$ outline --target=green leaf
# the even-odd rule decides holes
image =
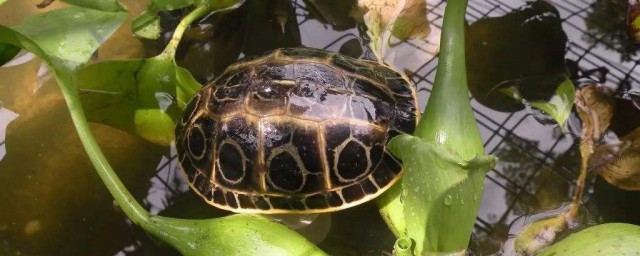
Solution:
[[[90,66],[80,72],[78,78],[78,83],[84,108],[89,121],[105,124],[135,134],[139,135],[149,141],[163,145],[169,145],[173,140],[176,121],[180,116],[185,105],[201,87],[186,70],[177,67],[173,59],[165,55],[161,55],[153,58],[141,60],[123,60],[102,62]]]
[[[570,235],[557,243],[545,249],[537,255],[544,256],[595,255],[605,255],[609,256],[622,255],[640,255],[640,226],[622,223],[609,223],[607,224],[602,224],[591,227]]]
[[[169,145],[174,139],[174,132],[176,121],[180,118],[183,109],[197,91],[202,87],[192,76],[188,71],[177,66],[174,58],[176,48],[187,26],[198,16],[238,7],[244,1],[235,1],[233,6],[223,5],[218,8],[214,7],[199,7],[195,16],[195,11],[186,16],[174,33],[173,37],[163,53],[153,58],[143,59],[108,61],[92,65],[81,71],[78,77],[78,83],[84,108],[88,119],[93,122],[105,124],[138,135],[151,142],[162,145]]]
[[[8,44],[0,43],[0,66],[4,65],[5,64],[11,60],[20,52],[20,48],[13,45]]]
[[[97,10],[109,12],[127,12],[126,8],[117,0],[60,0],[63,2],[81,7]]]
[[[86,56],[82,55],[87,47],[81,46],[82,53],[73,53],[68,51],[71,45],[87,43],[95,50],[100,42],[95,43],[94,38],[106,38],[108,34],[85,34],[79,28],[66,30],[50,26],[63,35],[50,33],[49,37],[39,34],[32,39],[22,33],[33,35],[32,24],[41,25],[39,18],[49,20],[51,15],[70,14],[66,10],[49,12],[30,20],[25,24],[21,24],[22,30],[18,31],[0,25],[0,42],[17,45],[35,54],[45,61],[53,71],[69,108],[72,119],[82,143],[97,172],[122,209],[133,222],[178,249],[185,255],[256,255],[325,255],[324,253],[297,233],[279,224],[258,216],[240,215],[210,220],[184,220],[150,216],[126,189],[109,164],[97,143],[84,116],[75,85],[77,69],[83,65],[82,59],[87,59],[93,51],[87,52]],[[125,20],[121,14],[112,13],[119,23],[104,18],[105,25],[118,23],[115,27],[104,27],[104,31],[113,31]],[[175,75],[177,80],[189,83],[195,81],[187,76],[187,72],[177,67]],[[209,7],[199,7],[184,19],[190,21],[209,11]],[[158,65],[170,69],[171,65],[166,65],[166,59],[172,64],[172,53],[162,57],[165,61]],[[97,19],[101,13],[92,13]],[[169,45],[173,47],[177,46],[177,42]],[[54,49],[53,45],[64,49]],[[171,53],[176,49],[171,50],[166,52]],[[63,22],[62,26],[69,26]],[[139,68],[144,69],[144,64]],[[70,10],[78,10],[74,7]]]
[[[149,39],[159,39],[161,30],[160,23],[160,19],[158,15],[151,11],[146,10],[132,21],[132,28],[133,32],[137,37]]]
[[[201,0],[152,0],[151,2],[152,8],[148,8],[156,11],[165,10],[172,10],[184,8],[194,4],[200,3],[203,1]]]
[[[15,27],[15,31],[5,27],[3,30],[7,37],[1,35],[0,39],[4,42],[20,46],[30,51],[44,59],[56,69],[65,70],[75,70],[89,59],[101,43],[105,41],[124,21],[127,13],[105,12],[77,7],[69,7],[26,18],[23,22]],[[22,42],[23,37],[29,38],[31,42]]]
[[[7,1],[5,0],[0,0],[0,5],[4,3],[5,2]]]
[[[152,229],[152,234],[175,246],[183,255],[198,256],[221,255],[272,255],[276,256],[283,255],[327,255],[299,234],[285,226],[261,216],[245,214],[237,214],[222,218],[199,220],[187,220],[152,216],[149,221],[157,226]],[[180,242],[179,240],[188,242]]]
[[[522,97],[520,93],[516,87],[511,87],[500,89],[501,91],[514,99],[519,101],[526,105],[528,104],[542,111],[553,118],[562,129],[573,107],[575,95],[575,87],[569,78],[565,78],[558,86],[553,96],[547,101],[528,101]]]
[[[473,228],[473,221],[476,216],[476,203],[482,195],[482,183],[478,184],[477,180],[482,178],[495,164],[498,160],[493,156],[478,156],[468,161],[441,145],[425,141],[411,135],[401,135],[392,139],[389,143],[389,150],[403,162],[404,171],[402,183],[402,191],[404,206],[404,216],[407,223],[407,234],[416,242],[415,249],[416,254],[420,255],[425,252],[448,252],[458,250],[466,246],[458,241],[467,241]]]

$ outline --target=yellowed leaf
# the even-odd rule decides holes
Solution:
[[[599,164],[594,170],[605,179],[609,183],[621,189],[628,190],[640,190],[640,128],[636,128],[635,130],[620,139],[620,143],[602,145],[596,148],[594,156]]]

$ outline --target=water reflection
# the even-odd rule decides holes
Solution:
[[[0,142],[8,150],[0,163],[0,201],[4,202],[0,214],[0,254],[45,254],[53,252],[70,255],[84,255],[89,251],[113,255],[179,255],[172,249],[159,243],[128,222],[113,206],[111,198],[93,171],[70,124],[61,96],[46,74],[38,82],[36,74],[42,65],[37,61],[20,64],[20,71],[1,68],[0,99],[6,109],[20,115],[7,125],[6,142]],[[520,216],[557,208],[569,199],[578,158],[573,141],[558,135],[556,129],[525,118],[528,112],[499,113],[475,104],[479,118],[488,119],[484,139],[502,141],[495,153],[504,160],[490,175],[472,245],[476,253],[486,255],[497,251],[508,236],[511,223]],[[272,17],[274,21],[264,26],[271,34],[250,40],[258,44],[245,47],[249,8],[212,16],[189,29],[185,42],[180,46],[179,63],[188,68],[202,81],[209,81],[240,56],[287,44],[298,44],[337,51],[356,57],[367,56],[366,38],[344,11],[309,6],[321,1],[297,0],[286,4],[282,1],[271,1],[285,12],[260,12],[265,17]],[[222,216],[229,213],[209,206],[188,189],[175,160],[175,151],[151,145],[135,137],[96,124],[94,128],[110,160],[127,186],[150,211],[165,216],[185,218],[208,218]],[[394,240],[372,203],[331,214],[331,223],[322,227],[330,231],[319,245],[329,253],[336,255],[375,255],[388,254]],[[559,58],[571,58],[574,72],[578,76],[594,75],[602,82],[617,84],[623,79],[631,89],[636,75],[628,65],[614,66],[603,60],[594,61],[594,53],[577,46],[587,45],[578,31],[568,29],[567,20],[581,19],[584,13],[591,13],[585,22],[618,22],[610,17],[623,17],[622,12],[604,13],[611,8],[603,5],[622,2],[597,0],[593,8],[579,15],[568,14],[566,6],[559,9],[572,45],[567,56],[562,52],[560,57],[542,51],[538,57],[554,58],[549,65],[556,65]],[[622,192],[597,179],[593,198],[588,198],[585,205],[594,216],[601,215],[603,221],[622,221],[640,224],[637,213],[638,192]],[[409,71],[421,90],[422,105],[426,100],[437,62],[410,55],[425,48],[404,42],[395,60],[400,68]],[[128,36],[104,45],[98,55],[99,59],[140,57],[142,44]],[[629,100],[620,100],[617,109],[627,109],[616,113],[612,127],[620,135],[638,126],[638,108]],[[471,1],[469,11],[471,29],[490,22],[485,20],[474,26],[472,20],[488,14],[502,16],[510,11],[509,5],[520,1],[505,1],[495,8],[483,1]],[[9,16],[0,15],[0,23],[5,24],[6,17],[22,17],[40,1],[9,1],[15,5]],[[440,25],[443,6],[437,1],[430,1],[430,21]],[[625,29],[617,26],[602,31],[610,36],[596,35],[601,41],[614,46],[617,29]],[[488,25],[481,30],[491,35],[487,40],[505,37],[510,34]],[[169,29],[177,24],[181,10],[163,17],[163,26]],[[497,71],[498,75],[486,84],[491,86],[504,80],[521,79],[518,74],[504,74]],[[503,44],[499,49],[507,52],[524,50],[524,43]],[[144,1],[127,1],[127,7],[137,10],[145,7]],[[538,46],[545,36],[536,34],[531,40]],[[540,85],[530,81],[533,93],[541,92]],[[130,35],[130,27],[125,26],[118,31],[124,35]],[[0,119],[0,126],[5,126],[14,116]],[[566,1],[554,1],[556,7],[566,5]],[[477,91],[474,96],[480,99],[485,91]],[[476,52],[477,56],[489,56],[489,52]],[[163,47],[163,41],[158,41],[156,52]],[[497,143],[487,142],[488,151]],[[276,44],[259,44],[282,39]],[[528,35],[514,40],[521,43]],[[589,28],[598,33],[597,24]],[[557,29],[558,22],[555,18],[552,22]],[[513,67],[529,67],[530,63]],[[334,18],[325,16],[335,12]],[[131,44],[117,45],[123,41]]]
[[[588,31],[594,36],[585,37],[585,40],[591,43],[603,43],[604,46],[618,52],[622,61],[630,61],[636,54],[638,50],[638,46],[631,41],[627,31],[627,22],[626,15],[629,5],[629,0],[598,0],[593,3],[592,8],[588,13],[585,21]]]
[[[500,88],[515,86],[524,98],[529,101],[536,100],[548,100],[553,95],[558,84],[564,80],[563,75],[565,71],[564,60],[567,37],[562,28],[559,12],[554,6],[545,1],[533,1],[512,12],[500,17],[483,18],[473,23],[468,27],[466,44],[468,77],[470,90],[474,98],[484,105],[495,110],[511,112],[523,109],[523,105],[499,91]]]

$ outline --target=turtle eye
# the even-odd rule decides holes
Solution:
[[[197,161],[203,158],[206,150],[205,137],[204,131],[203,131],[201,126],[196,125],[191,129],[189,130],[188,139],[187,143],[189,151],[192,157],[194,157]]]

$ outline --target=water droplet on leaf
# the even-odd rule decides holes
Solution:
[[[447,195],[444,199],[444,204],[448,206],[450,206],[452,203],[452,199],[451,195]]]

